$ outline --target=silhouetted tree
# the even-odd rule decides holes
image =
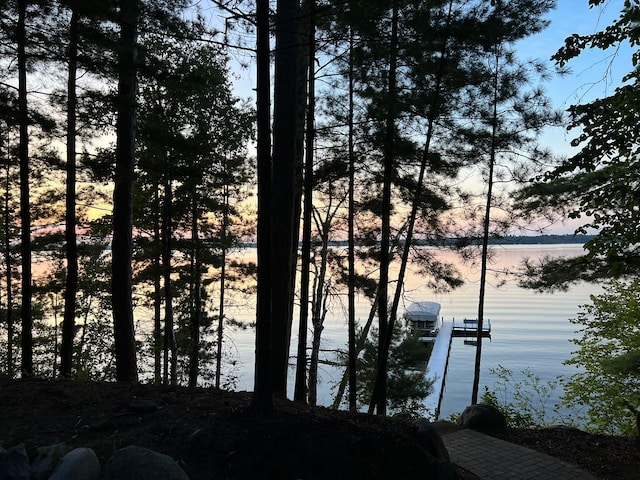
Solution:
[[[272,214],[271,197],[271,144],[270,85],[269,0],[256,0],[257,79],[256,90],[257,110],[257,165],[258,187],[258,224],[257,228],[258,272],[256,334],[256,349],[253,406],[264,414],[268,414],[273,408],[272,379],[272,356],[271,347],[272,325],[272,291],[271,278],[273,265],[271,252],[272,236],[271,218]]]
[[[132,226],[133,192],[135,158],[137,71],[138,65],[137,42],[137,27],[139,15],[139,7],[138,0],[121,0],[119,24],[120,28],[120,38],[118,56],[117,136],[113,223],[112,260],[112,285],[115,353],[117,372],[116,377],[118,381],[131,382],[137,381],[137,366],[133,316],[132,293]]]

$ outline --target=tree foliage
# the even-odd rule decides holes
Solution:
[[[498,379],[490,390],[486,385],[481,402],[496,406],[504,415],[508,426],[516,428],[541,428],[559,424],[567,425],[568,418],[563,418],[558,412],[558,406],[549,404],[551,399],[558,389],[561,383],[560,378],[543,382],[540,376],[534,373],[530,368],[526,368],[520,372],[520,379],[516,380],[513,371],[499,364],[496,368],[490,369],[490,374]]]
[[[388,369],[388,392],[386,400],[388,404],[389,414],[404,412],[412,412],[418,414],[425,414],[423,400],[431,393],[433,381],[425,370],[432,344],[425,345],[419,341],[417,336],[411,333],[405,328],[396,328],[391,342]],[[368,405],[373,393],[378,366],[377,361],[377,336],[379,332],[375,331],[365,342],[362,356],[357,360],[358,381],[358,392],[357,396],[359,408]]]
[[[251,178],[245,146],[252,136],[252,111],[231,94],[225,56],[220,48],[191,41],[178,42],[156,34],[149,34],[142,41],[146,59],[140,82],[138,160],[134,224],[137,231],[137,279],[143,283],[138,289],[145,303],[151,307],[144,293],[146,288],[163,283],[164,294],[156,290],[152,301],[163,303],[175,319],[177,326],[168,325],[174,322],[165,312],[165,345],[156,331],[156,349],[171,346],[172,365],[192,365],[191,383],[196,383],[201,343],[200,330],[210,328],[214,317],[206,306],[215,276],[212,271],[221,267],[221,252],[237,246],[239,233],[234,227],[238,220],[237,206],[246,196],[247,184]],[[184,377],[185,371],[175,372],[175,379]],[[160,278],[161,270],[169,274]]]
[[[580,337],[572,341],[579,347],[566,363],[578,367],[580,371],[570,377],[565,385],[564,404],[575,408],[576,404],[585,406],[588,419],[588,428],[595,431],[611,434],[637,435],[637,417],[640,406],[640,280],[636,279],[628,282],[613,281],[606,285],[603,294],[591,296],[591,303],[582,306],[582,310],[572,322],[580,327]]]
[[[526,264],[527,279],[522,282],[527,287],[552,290],[566,287],[575,281],[623,277],[637,273],[640,262],[640,172],[638,142],[640,131],[637,119],[640,114],[638,52],[634,51],[632,55],[633,70],[621,79],[624,84],[616,89],[612,95],[570,107],[571,122],[568,129],[579,131],[571,145],[581,148],[578,153],[561,161],[554,169],[537,178],[537,182],[519,192],[516,198],[524,212],[544,213],[581,221],[576,233],[597,233],[585,245],[586,255],[572,259],[556,259],[537,265]],[[633,47],[638,45],[640,31],[637,26],[640,19],[640,2],[627,0],[618,19],[601,31],[586,36],[572,35],[553,58],[561,67],[588,48],[605,49],[627,42]],[[601,4],[601,0],[590,1],[591,6]]]

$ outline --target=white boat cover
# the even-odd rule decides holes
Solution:
[[[423,301],[421,302],[415,302],[409,305],[404,314],[404,318],[408,320],[438,322],[441,306],[439,303],[428,301]]]

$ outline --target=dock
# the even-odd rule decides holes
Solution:
[[[477,337],[478,323],[477,319],[465,319],[460,322],[453,321],[453,337]],[[482,332],[482,338],[491,338],[491,324],[490,320],[485,320],[487,321],[483,321]]]
[[[436,338],[427,366],[427,375],[433,378],[435,375],[432,392],[425,400],[425,405],[430,412],[434,412],[434,420],[438,419],[444,388],[450,353],[453,330],[453,323],[446,322],[442,325]]]
[[[463,321],[455,322],[457,321],[443,323],[436,336],[435,341],[427,366],[427,375],[434,379],[432,393],[425,398],[424,405],[429,411],[434,413],[434,420],[439,420],[440,409],[445,387],[445,382],[451,350],[452,337],[477,337],[478,331],[478,322],[474,319],[464,319]],[[491,338],[491,323],[488,321],[483,323],[481,335],[484,338]],[[472,346],[475,342],[470,341],[464,341]]]

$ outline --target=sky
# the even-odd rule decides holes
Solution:
[[[623,77],[632,70],[630,46],[624,45],[617,51],[587,50],[567,64],[570,69],[570,74],[562,76],[553,76],[544,86],[555,107],[563,111],[573,104],[586,103],[594,99],[610,95],[616,87],[621,85]],[[521,57],[548,60],[564,43],[565,38],[575,33],[584,35],[594,33],[602,30],[619,16],[624,0],[607,0],[603,6],[589,8],[588,0],[557,0],[557,8],[548,15],[550,26],[539,34],[523,41],[518,50]],[[540,144],[548,148],[558,156],[570,156],[579,150],[569,144],[577,135],[575,130],[567,132],[566,128],[548,129],[540,139]],[[575,220],[553,225],[545,233],[562,234],[572,234],[584,221]]]
[[[622,77],[631,70],[629,47],[624,47],[613,61],[612,70],[607,73],[613,52],[587,51],[569,63],[571,73],[561,77],[557,75],[543,85],[556,108],[565,110],[572,104],[588,101],[612,92],[615,87],[620,85]],[[603,6],[589,8],[589,0],[557,0],[557,8],[547,15],[550,25],[543,32],[522,41],[518,46],[518,54],[523,59],[548,60],[549,66],[553,68],[553,63],[549,59],[564,43],[565,38],[575,33],[588,34],[596,32],[604,28],[618,17],[624,0],[606,0]],[[239,68],[237,62],[232,62],[232,69],[235,74],[234,87],[236,94],[242,98],[252,97],[255,86],[255,75],[253,66],[247,69]],[[567,135],[563,128],[549,133],[544,140],[559,154],[569,154],[572,150],[569,144],[572,134]],[[248,59],[246,53],[238,52],[237,56],[245,63]]]
[[[622,77],[632,70],[630,58],[630,47],[624,45],[617,56],[611,51],[588,50],[568,63],[571,73],[564,76],[555,76],[543,85],[556,108],[565,110],[572,104],[583,103],[612,93],[615,87],[621,85]],[[588,34],[602,30],[619,16],[623,0],[609,0],[602,6],[589,8],[588,0],[557,0],[558,7],[547,16],[551,23],[548,28],[539,34],[524,40],[518,49],[521,58],[536,58],[547,61],[563,44],[566,38],[575,33]],[[573,150],[568,143],[575,136],[571,131],[568,135],[563,129],[558,129],[541,140],[559,154],[570,154]]]
[[[567,64],[571,73],[561,76],[554,76],[542,85],[555,108],[563,111],[573,104],[584,103],[612,93],[617,86],[621,85],[623,76],[632,70],[630,48],[624,45],[616,55],[614,51],[587,50]],[[594,33],[603,29],[619,16],[624,0],[606,0],[603,5],[589,8],[589,0],[557,0],[557,7],[546,16],[550,23],[548,28],[536,35],[523,40],[515,47],[521,60],[533,59],[547,61],[552,72],[555,64],[549,59],[564,43],[565,39],[575,33],[584,35]],[[540,139],[540,145],[549,149],[557,156],[570,156],[577,151],[575,147],[571,147],[570,142],[578,134],[574,131],[567,132],[564,126],[552,129],[548,129]],[[232,62],[232,71],[235,75],[233,82],[236,95],[242,98],[252,97],[255,86],[255,75],[253,66],[247,69],[238,69],[236,62]],[[573,233],[578,224],[573,222],[562,225],[556,225],[547,233]],[[245,54],[239,52],[239,57],[246,62],[247,58]]]

